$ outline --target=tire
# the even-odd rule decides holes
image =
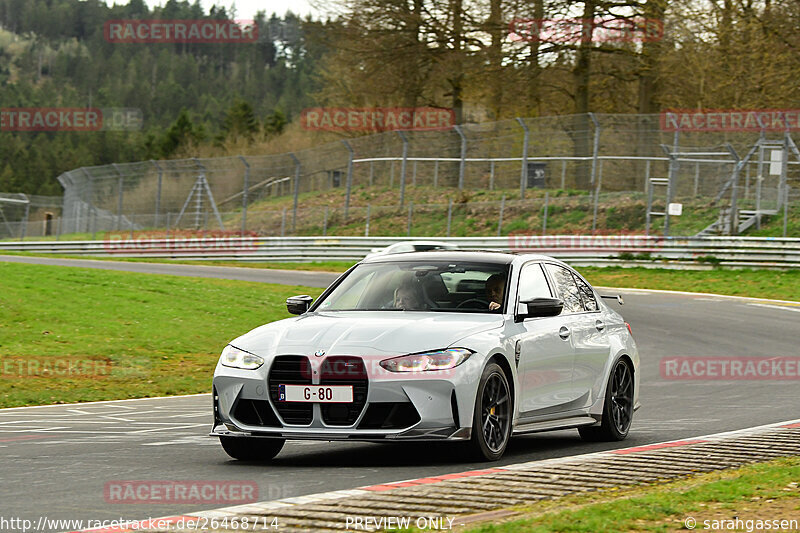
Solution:
[[[286,439],[276,439],[245,437],[232,437],[220,436],[220,442],[225,452],[231,457],[238,460],[247,461],[265,461],[273,459],[281,450]]]
[[[513,414],[513,403],[507,378],[502,368],[495,363],[489,363],[484,370],[479,382],[473,418],[472,435],[467,448],[468,453],[471,458],[480,461],[495,461],[501,458],[510,439]]]
[[[614,365],[607,384],[602,417],[600,425],[579,427],[579,433],[583,440],[591,442],[612,441],[621,441],[627,437],[632,422],[633,412],[634,390],[634,375],[629,363],[621,358]]]

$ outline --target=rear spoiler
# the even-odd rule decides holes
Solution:
[[[622,295],[614,295],[616,296],[610,295],[601,295],[601,298],[606,299],[612,299],[617,301],[620,306],[624,305],[624,301]]]

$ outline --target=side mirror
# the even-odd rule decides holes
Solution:
[[[516,315],[517,321],[527,318],[545,317],[556,316],[562,312],[564,304],[562,300],[555,298],[531,298],[533,299],[520,300],[520,304],[527,304],[527,312]]]
[[[313,297],[306,295],[299,295],[291,297],[286,300],[287,310],[293,314],[300,315],[307,312],[313,301]]]

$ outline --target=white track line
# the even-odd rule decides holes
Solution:
[[[650,289],[594,286],[594,288],[600,290],[629,292],[646,294],[653,293],[657,293],[692,296],[699,296],[749,301],[756,302],[767,302],[791,304],[800,305],[799,301],[760,298],[743,296],[725,295],[712,293],[681,291]]]
[[[49,408],[56,407],[82,406],[103,404],[123,402],[131,402],[153,400],[184,398],[204,396],[210,396],[210,393],[196,393],[198,394],[180,395],[172,396],[152,397],[125,399],[99,401],[72,403],[40,405],[34,406],[27,406],[7,408],[0,409],[0,413],[17,410]]]

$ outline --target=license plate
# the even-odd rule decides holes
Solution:
[[[347,386],[299,385],[284,385],[279,385],[278,400],[285,402],[338,403],[353,403],[353,386]]]

